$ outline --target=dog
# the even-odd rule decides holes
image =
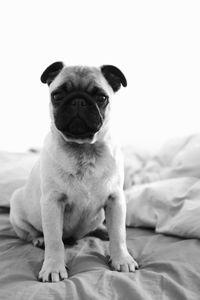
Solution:
[[[134,272],[138,267],[137,263],[127,250],[125,222],[126,212],[126,205],[123,190],[124,173],[123,160],[119,147],[113,140],[110,128],[112,97],[122,86],[127,87],[127,81],[123,73],[116,67],[112,65],[104,65],[100,67],[76,66],[67,66],[62,62],[55,62],[45,69],[41,77],[41,81],[49,86],[50,94],[50,110],[51,126],[50,131],[45,140],[39,159],[31,172],[26,185],[14,192],[10,202],[10,221],[17,235],[23,240],[32,241],[35,246],[44,242],[45,248],[43,265],[39,274],[39,280],[43,282],[58,282],[68,277],[63,239],[68,238],[79,240],[99,227],[105,219],[109,237],[110,263],[114,270],[125,272]]]

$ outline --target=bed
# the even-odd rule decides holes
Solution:
[[[127,201],[127,242],[129,250],[139,263],[140,267],[135,273],[121,273],[111,270],[108,263],[109,258],[108,243],[95,237],[86,237],[73,246],[67,245],[66,249],[69,271],[69,279],[57,283],[43,283],[36,280],[43,261],[44,250],[35,247],[30,243],[19,240],[9,222],[9,198],[14,190],[25,183],[31,168],[38,157],[38,153],[29,152],[18,154],[14,153],[0,152],[0,299],[19,300],[72,299],[116,299],[155,300],[159,299],[194,300],[200,299],[200,173],[200,136],[196,135],[188,137],[177,139],[168,143],[157,153],[153,155],[137,153],[130,147],[124,148],[125,164],[125,181],[124,188]]]

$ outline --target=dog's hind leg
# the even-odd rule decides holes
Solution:
[[[24,240],[28,240],[29,232],[28,232],[17,225],[13,222],[12,221],[12,225],[15,232],[20,239]]]
[[[20,238],[29,242],[33,242],[31,243],[36,247],[44,249],[44,238],[41,232],[37,231],[34,227],[29,224],[28,223],[28,227],[29,231],[27,231],[16,225],[13,225],[14,229],[16,233]]]
[[[29,242],[34,240],[37,238],[42,236],[42,233],[39,231],[29,223],[24,220],[20,218],[16,218],[11,212],[10,217],[10,221],[12,225],[15,232],[20,239],[25,240]]]

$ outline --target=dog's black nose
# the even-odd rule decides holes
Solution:
[[[86,106],[86,102],[85,99],[81,98],[74,98],[71,103],[72,106],[77,108],[81,107],[85,107]]]

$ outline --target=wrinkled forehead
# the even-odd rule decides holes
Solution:
[[[100,70],[100,69],[93,67],[73,66],[71,67],[65,67],[57,76],[49,86],[50,92],[54,91],[56,89],[64,84],[66,84],[67,89],[78,88],[85,89],[89,91],[95,86],[99,87],[111,94],[112,90]]]

